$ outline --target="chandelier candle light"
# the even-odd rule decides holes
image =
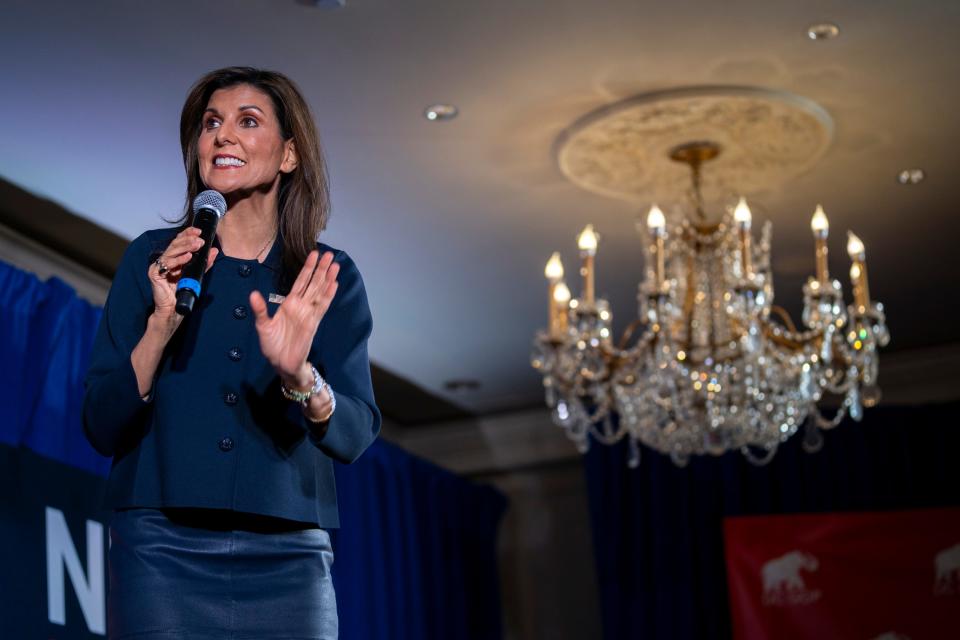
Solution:
[[[595,292],[594,285],[595,281],[594,262],[599,239],[598,235],[593,230],[593,226],[588,224],[580,234],[577,239],[582,261],[581,274],[583,278],[583,299],[586,305],[593,305],[595,300]]]
[[[647,225],[654,239],[654,243],[652,249],[655,268],[655,289],[660,292],[663,288],[665,273],[665,267],[664,244],[666,236],[666,227],[665,216],[655,203],[651,208],[647,218]]]
[[[658,205],[652,205],[643,226],[646,274],[638,289],[639,317],[629,325],[617,345],[610,340],[612,319],[608,301],[594,296],[595,260],[600,238],[589,224],[577,238],[582,264],[583,289],[579,298],[570,299],[558,253],[554,253],[544,271],[549,283],[549,331],[537,333],[531,364],[542,373],[547,403],[554,420],[585,453],[591,437],[607,445],[629,438],[629,466],[639,464],[639,442],[670,456],[676,465],[685,465],[691,456],[739,450],[754,464],[769,463],[780,444],[804,427],[803,447],[812,453],[822,446],[821,430],[836,427],[846,414],[859,422],[864,409],[879,402],[877,349],[890,341],[882,304],[870,301],[864,243],[851,231],[847,243],[855,303],[845,307],[840,282],[830,278],[827,264],[829,223],[821,205],[810,220],[815,243],[815,273],[804,285],[803,329],[796,328],[786,311],[773,304],[774,291],[770,263],[771,224],[767,221],[756,244],[751,234],[752,214],[744,197],[718,221],[707,220],[700,191],[700,165],[720,154],[719,144],[694,142],[673,149],[670,158],[692,167],[695,216],[671,227]],[[839,408],[828,419],[818,407],[826,394],[839,397]]]

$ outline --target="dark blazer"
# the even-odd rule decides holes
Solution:
[[[327,424],[316,425],[304,418],[300,405],[282,398],[278,377],[261,352],[247,296],[256,288],[267,299],[271,293],[280,293],[281,241],[277,241],[263,263],[219,255],[204,278],[202,296],[164,351],[149,401],[141,400],[130,356],[145,330],[153,303],[147,268],[178,232],[174,229],[148,231],[132,242],[123,256],[105,305],[85,383],[83,426],[88,439],[99,453],[113,457],[105,504],[111,508],[138,507],[197,507],[227,509],[314,523],[326,529],[339,526],[332,460],[352,463],[380,433],[381,417],[373,396],[367,348],[372,322],[361,274],[346,253],[318,243],[320,251],[333,251],[340,268],[337,293],[315,335],[309,358],[333,388],[337,408]],[[271,315],[280,304],[267,302]]]

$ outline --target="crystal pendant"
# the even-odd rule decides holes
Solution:
[[[704,448],[707,453],[714,456],[719,456],[724,454],[728,448],[728,443],[724,432],[719,429],[711,428],[706,430],[704,437]]]
[[[828,329],[824,334],[820,352],[820,358],[825,363],[831,363],[833,354],[832,343],[833,331]]]
[[[752,464],[756,466],[764,466],[772,460],[777,450],[776,446],[774,445],[759,455],[754,454],[755,448],[748,446],[743,447],[741,451],[745,458]]]
[[[557,393],[555,388],[551,385],[546,387],[545,392],[545,401],[548,408],[555,408],[557,404]]]
[[[673,450],[670,454],[670,458],[673,463],[678,467],[682,468],[686,466],[689,462],[689,455],[681,452],[677,450]]]
[[[760,331],[755,320],[751,323],[745,338],[744,346],[747,352],[753,354],[757,353],[760,349],[761,346]]]
[[[848,395],[849,405],[849,414],[852,419],[857,422],[861,421],[863,417],[863,407],[860,394],[859,387],[855,385],[851,389]]]
[[[824,441],[822,433],[818,427],[811,421],[806,424],[802,446],[805,452],[810,453],[816,453],[822,448]]]
[[[802,397],[805,401],[809,401],[813,400],[816,393],[816,386],[813,379],[812,368],[807,362],[802,367],[801,372],[799,389]]]
[[[870,385],[866,385],[862,388],[861,393],[862,404],[866,408],[872,408],[878,404],[882,396],[881,389],[876,385],[872,384]]]
[[[641,455],[638,443],[635,438],[632,437],[628,439],[628,451],[629,455],[627,463],[629,468],[634,469],[638,467],[640,463],[640,459]]]
[[[556,425],[563,428],[570,428],[575,422],[575,420],[568,404],[566,400],[561,399],[557,403],[552,413],[553,420]]]
[[[531,366],[536,369],[542,369],[545,367],[547,358],[544,350],[539,341],[535,343],[535,344],[531,352],[530,359]]]

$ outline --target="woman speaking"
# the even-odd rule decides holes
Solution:
[[[206,74],[190,91],[181,114],[180,135],[187,180],[187,212],[176,228],[147,231],[131,243],[119,266],[103,312],[86,381],[83,422],[86,435],[98,452],[113,457],[106,504],[114,510],[110,525],[108,628],[109,638],[239,638],[336,638],[336,602],[330,574],[332,551],[326,529],[339,526],[332,460],[352,463],[377,436],[382,421],[373,396],[367,350],[372,321],[360,272],[346,253],[316,242],[330,212],[326,169],[310,110],[294,83],[279,73],[235,66]],[[176,311],[177,283],[186,264],[205,243],[191,221],[190,203],[203,190],[216,190],[226,199],[227,213],[219,222],[196,304],[186,317]]]

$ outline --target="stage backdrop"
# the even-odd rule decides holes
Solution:
[[[78,298],[70,287],[55,278],[41,283],[35,276],[0,262],[0,447],[0,551],[0,638],[102,638],[106,629],[108,514],[100,505],[110,461],[93,451],[80,429],[82,383],[100,310]],[[485,639],[502,637],[496,554],[497,525],[506,506],[505,497],[490,487],[473,484],[380,440],[352,465],[335,465],[342,527],[332,535],[335,554],[334,572],[342,639]]]
[[[767,467],[754,467],[738,454],[693,459],[687,468],[678,469],[665,457],[643,448],[640,466],[634,470],[627,468],[627,446],[607,447],[594,443],[585,460],[604,633],[606,640],[645,638],[696,639],[731,638],[732,626],[724,549],[724,518],[736,516],[839,512],[878,512],[960,505],[960,432],[955,423],[960,404],[911,408],[882,406],[866,411],[863,423],[846,422],[826,434],[823,449],[814,455],[803,452],[799,436],[785,443]],[[862,528],[862,545],[878,550],[891,531],[881,526]],[[896,559],[879,553],[869,561],[880,570],[897,571]],[[814,638],[840,637],[869,640],[875,636],[850,636],[820,628]],[[960,596],[951,594],[954,612],[960,611]],[[956,624],[938,637],[955,637]],[[804,547],[794,545],[767,561]],[[953,529],[954,542],[960,542],[960,530]]]
[[[941,638],[960,633],[960,508],[927,510],[739,517],[726,519],[724,531],[734,635],[738,640],[773,638],[784,640],[827,637],[892,640],[903,637],[918,640]]]

